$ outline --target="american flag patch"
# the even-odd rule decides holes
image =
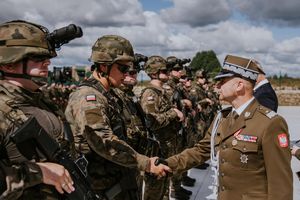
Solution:
[[[243,141],[256,143],[257,142],[257,138],[259,137],[255,136],[247,135],[240,134],[235,136],[237,140]]]
[[[287,135],[284,133],[278,135],[278,139],[280,147],[288,147],[288,142]]]
[[[87,95],[86,97],[86,101],[96,101],[96,96],[94,95]]]

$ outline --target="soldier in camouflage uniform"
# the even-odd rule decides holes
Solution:
[[[165,174],[165,170],[170,170],[167,166],[162,165],[154,166],[155,158],[150,158],[135,151],[132,147],[127,144],[128,140],[128,136],[121,104],[118,100],[113,88],[119,87],[124,79],[124,75],[133,64],[133,58],[134,54],[132,46],[128,40],[120,36],[112,35],[105,35],[97,40],[92,48],[92,53],[90,60],[94,63],[92,67],[93,71],[91,77],[80,84],[77,90],[70,95],[69,102],[65,112],[68,120],[71,124],[74,136],[76,150],[85,155],[89,163],[88,168],[88,172],[91,177],[92,187],[97,193],[105,193],[110,199],[131,200],[138,199],[136,177],[136,170],[151,172],[161,176]]]
[[[150,76],[151,80],[148,86],[142,91],[141,98],[141,105],[146,115],[147,126],[153,133],[156,138],[160,143],[161,147],[161,156],[165,158],[172,155],[176,154],[176,136],[178,132],[178,124],[180,124],[183,119],[183,115],[181,111],[173,107],[169,97],[163,88],[163,82],[159,79],[165,79],[167,75],[166,72],[166,60],[159,56],[151,56],[146,63],[144,67],[147,74]],[[158,181],[154,180],[150,180],[153,178],[146,176],[146,182],[144,200],[158,199],[162,199],[169,185],[169,179],[162,179]],[[164,199],[168,199],[168,195],[166,195]]]
[[[206,132],[211,124],[214,117],[217,112],[221,107],[217,96],[215,92],[213,87],[209,87],[206,73],[202,70],[197,70],[195,74],[195,82],[192,87],[190,91],[190,95],[192,98],[193,103],[196,114],[194,119],[195,121],[195,132],[194,139],[190,140],[189,146],[194,146],[195,142],[200,140],[204,137]],[[202,169],[206,169],[210,164],[204,163],[195,168]]]
[[[183,84],[180,80],[184,70],[183,65],[179,63],[177,58],[174,56],[169,56],[166,60],[168,64],[169,71],[169,77],[167,82],[163,86],[171,101],[173,106],[183,112],[185,118],[183,122],[177,124],[176,145],[177,153],[181,152],[185,148],[186,144],[186,117],[188,114],[189,106],[192,106],[191,101],[187,99],[184,95]],[[171,193],[171,197],[178,199],[188,199],[192,192],[186,189],[181,186],[182,176],[178,175],[179,176],[173,176],[172,178]],[[184,176],[187,181],[189,186],[193,186],[195,181],[196,180],[189,178],[185,172]]]
[[[16,145],[9,135],[20,128],[29,117],[35,117],[48,134],[61,143],[62,147],[69,149],[71,145],[65,138],[63,124],[65,120],[64,114],[51,103],[45,99],[42,93],[39,89],[41,83],[40,78],[47,79],[50,58],[55,57],[56,53],[54,47],[47,41],[48,31],[45,27],[28,22],[19,20],[5,23],[0,25],[0,106],[0,126],[1,158],[0,162],[1,186],[1,199],[63,199],[62,193],[65,191],[69,193],[74,190],[73,183],[68,171],[62,166],[54,163],[50,163],[40,154],[30,152],[29,155],[26,149]]]
[[[206,114],[206,110],[205,110],[212,101],[208,98],[207,99],[207,94],[203,86],[204,85],[205,85],[207,81],[205,72],[202,70],[197,70],[195,74],[195,82],[192,86],[191,90],[190,91],[190,95],[192,98],[193,104],[196,111],[196,119],[195,117],[196,123],[196,127],[197,141],[203,138],[205,133],[208,128],[210,124],[207,126],[208,117]],[[195,144],[190,144],[191,147]]]
[[[119,98],[123,111],[127,132],[126,130],[128,144],[139,153],[152,157],[153,156],[158,156],[159,148],[159,143],[155,139],[151,133],[147,129],[145,119],[145,115],[138,100],[133,91],[133,87],[137,84],[137,75],[138,71],[136,66],[130,66],[129,71],[125,73],[125,77],[123,83],[120,88],[114,88],[115,93]],[[142,192],[143,182],[144,176],[137,171],[138,192],[142,200]]]

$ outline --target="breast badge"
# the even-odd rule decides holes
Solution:
[[[242,163],[246,164],[248,161],[248,155],[244,154],[241,154],[240,157],[241,164]]]

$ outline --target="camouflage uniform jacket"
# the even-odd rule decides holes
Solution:
[[[63,123],[58,116],[59,112],[63,116],[56,107],[45,101],[41,92],[37,92],[33,93],[5,81],[0,80],[0,125],[1,159],[2,167],[8,177],[6,180],[8,184],[7,186],[7,190],[4,194],[5,196],[9,195],[16,199],[20,196],[20,199],[61,199],[61,195],[59,195],[53,187],[42,184],[42,175],[40,169],[33,163],[29,163],[28,161],[33,159],[33,157],[26,157],[20,152],[15,143],[8,137],[23,124],[27,120],[29,116],[34,116],[41,125],[46,131],[50,135],[63,145],[66,145],[63,134]],[[35,160],[41,162],[46,160],[42,155],[31,155],[35,156]],[[13,173],[20,171],[22,173]]]
[[[138,101],[137,100],[137,99],[131,91],[126,90],[126,88],[122,89],[123,90],[116,88],[114,90],[115,93],[122,102],[122,108],[126,126],[126,131],[128,144],[140,153],[144,154],[144,152],[142,148],[144,148],[144,147],[140,145],[143,144],[143,141],[147,140],[148,134],[145,126],[145,122],[141,121],[145,119],[140,115],[143,115],[137,106],[140,106]]]
[[[176,144],[176,136],[178,132],[178,120],[177,113],[173,109],[173,107],[168,97],[163,89],[155,86],[150,86],[145,88],[142,92],[141,97],[141,105],[146,115],[147,127],[151,129],[156,138],[160,143],[164,156],[168,155],[172,155],[176,150],[174,150],[174,140]],[[171,148],[165,150],[162,148],[166,148],[167,145]]]
[[[148,167],[149,162],[149,158],[134,151],[126,142],[126,128],[124,127],[123,114],[121,108],[120,109],[121,102],[117,103],[118,99],[112,90],[106,92],[100,82],[92,78],[90,78],[80,86],[78,88],[75,92],[71,93],[68,105],[65,112],[68,121],[70,122],[74,138],[76,150],[81,153],[85,154],[89,162],[88,168],[88,172],[92,180],[92,187],[96,190],[105,190],[110,188],[121,180],[122,174],[121,170],[126,167],[133,168],[137,168],[143,171]],[[92,82],[93,84],[87,85],[88,82]]]
[[[166,160],[175,173],[183,171],[200,164],[210,158],[210,152],[211,148],[215,148],[219,158],[219,187],[218,200],[240,200],[244,199],[259,200],[292,200],[293,193],[293,189],[291,165],[291,155],[289,145],[289,137],[288,128],[285,120],[274,112],[260,105],[257,100],[253,100],[241,114],[235,119],[228,114],[231,110],[231,108],[223,110],[219,125],[216,131],[214,139],[214,147],[210,147],[211,141],[212,125],[209,129],[204,139],[199,141],[193,148],[187,149],[181,153]]]
[[[182,88],[180,87],[176,81],[176,79],[172,78],[168,80],[168,82],[163,85],[163,90],[164,88],[165,92],[169,98],[173,105],[179,109],[181,109],[182,105],[181,107],[181,100],[184,99],[183,92]],[[179,103],[180,105],[178,105]]]

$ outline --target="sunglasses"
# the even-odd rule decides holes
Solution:
[[[28,59],[33,61],[36,62],[42,62],[46,60],[52,58],[50,56],[44,55],[30,55],[32,56],[28,56]]]
[[[135,70],[128,71],[128,74],[131,75],[136,75],[137,73],[137,71],[136,70]]]
[[[182,70],[182,68],[172,68],[172,71],[177,71],[178,72]]]
[[[187,79],[187,76],[181,76],[181,79]]]
[[[130,66],[122,64],[116,63],[118,65],[118,69],[121,73],[125,74],[124,73],[128,72],[128,71],[130,67]]]
[[[168,70],[167,69],[163,69],[158,71],[163,74],[167,74],[168,72]]]

